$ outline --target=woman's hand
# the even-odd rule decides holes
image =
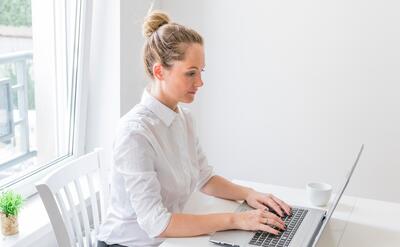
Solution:
[[[254,208],[259,209],[263,211],[272,209],[275,213],[281,217],[283,217],[285,212],[288,215],[292,214],[291,213],[291,207],[287,204],[273,195],[271,194],[266,194],[258,192],[254,190],[250,190],[245,200],[246,200],[247,204]]]
[[[281,232],[273,228],[277,228],[281,230],[285,230],[286,228],[285,224],[281,218],[270,212],[260,209],[254,209],[256,210],[251,210],[234,214],[234,225],[236,229],[248,230],[253,231],[259,231],[269,232],[273,234],[277,235]]]

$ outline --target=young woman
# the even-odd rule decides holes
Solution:
[[[188,110],[179,106],[179,102],[192,103],[197,91],[203,84],[201,76],[205,66],[203,40],[197,32],[184,26],[171,22],[168,16],[161,12],[152,12],[145,20],[143,30],[146,38],[143,54],[145,69],[151,81],[143,93],[141,102],[121,118],[114,145],[110,208],[98,234],[99,246],[158,246],[166,237],[182,237],[195,236],[229,229],[260,230],[276,234],[285,229],[284,223],[280,217],[291,212],[291,208],[283,201],[270,194],[263,194],[252,189],[235,184],[222,177],[215,174],[200,146],[195,130],[193,118]],[[193,190],[199,190],[209,195],[231,200],[246,200],[255,210],[239,213],[224,213],[201,215],[181,214],[183,208]],[[273,209],[276,213],[268,212],[268,208]]]

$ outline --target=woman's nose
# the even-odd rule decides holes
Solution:
[[[204,84],[202,79],[200,76],[196,81],[195,85],[196,87],[200,87],[204,85],[202,84]]]

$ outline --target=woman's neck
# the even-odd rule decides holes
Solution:
[[[156,85],[160,83],[152,82],[147,88],[147,89],[150,94],[151,95],[158,100],[163,104],[172,110],[176,112],[178,111],[177,106],[178,102],[170,99],[162,90],[160,86]]]

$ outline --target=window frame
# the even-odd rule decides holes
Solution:
[[[74,46],[72,69],[72,82],[71,105],[71,121],[69,127],[71,128],[69,134],[68,153],[55,159],[27,174],[18,177],[17,179],[7,182],[0,187],[0,191],[10,190],[14,190],[22,194],[23,197],[28,197],[36,193],[36,189],[34,185],[40,180],[57,168],[61,167],[70,161],[85,153],[85,144],[87,112],[89,81],[89,69],[91,41],[91,37],[93,9],[93,0],[76,0],[76,4],[80,6],[77,9],[75,17],[78,25],[75,25],[74,34]],[[36,4],[38,9],[45,4],[52,4],[49,13],[55,21],[56,10],[58,12],[55,0],[32,0],[32,12],[35,11],[34,4]],[[65,37],[62,35],[54,33],[54,43]],[[52,54],[54,56],[58,53],[55,49]],[[55,27],[57,23],[51,24]],[[59,58],[53,57],[57,60]]]

